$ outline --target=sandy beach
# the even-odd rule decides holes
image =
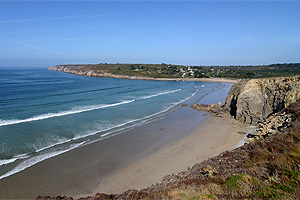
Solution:
[[[99,192],[112,193],[118,193],[133,188],[138,189],[145,188],[159,181],[166,175],[182,171],[207,158],[218,154],[225,150],[233,149],[235,145],[245,136],[237,133],[239,131],[244,131],[244,126],[240,124],[229,116],[219,117],[213,117],[202,111],[196,111],[189,106],[198,101],[199,97],[195,96],[188,100],[186,106],[159,120],[131,129],[116,136],[74,149],[68,152],[43,161],[33,166],[6,178],[0,180],[0,199],[33,199],[39,195],[48,196],[54,196],[63,195],[77,197],[92,195]],[[231,85],[226,83],[223,88],[213,92],[201,99],[199,103],[214,103],[224,100]]]
[[[116,75],[111,75],[110,78],[121,78],[125,79],[140,80],[147,80],[164,81],[186,81],[203,82],[210,82],[227,83],[236,83],[240,80],[235,79],[217,78],[161,78],[143,77],[132,76]]]
[[[97,188],[93,189],[91,193],[78,195],[75,197],[80,197],[94,195],[99,192],[108,194],[115,193],[122,193],[129,189],[141,189],[149,187],[150,185],[160,181],[166,175],[183,171],[197,163],[201,162],[210,157],[215,156],[226,150],[234,149],[237,143],[245,136],[237,133],[238,131],[245,132],[245,125],[235,120],[227,114],[221,117],[210,116],[198,127],[187,136],[179,140],[173,142],[167,145],[148,156],[141,159],[109,177],[105,178]]]

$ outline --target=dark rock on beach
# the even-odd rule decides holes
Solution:
[[[210,105],[202,104],[195,104],[191,106],[193,108],[197,110],[201,110],[206,112],[215,113],[219,113],[223,111],[223,108],[221,102],[217,102],[219,103],[209,104]]]

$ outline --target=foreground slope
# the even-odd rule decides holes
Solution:
[[[218,156],[209,159],[201,163],[197,164],[190,169],[175,175],[166,176],[161,182],[139,191],[135,190],[129,190],[121,194],[114,194],[110,195],[97,193],[94,197],[80,198],[83,199],[191,199],[240,199],[244,198],[251,199],[299,199],[300,197],[300,101],[298,101],[290,106],[284,111],[288,114],[292,116],[292,122],[286,129],[266,138],[253,143],[247,144],[234,150],[224,152]],[[69,197],[37,197],[37,199],[72,199]]]

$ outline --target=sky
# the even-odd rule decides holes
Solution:
[[[300,1],[196,1],[96,1],[45,1],[41,0],[25,1],[6,1],[0,0],[0,67],[47,67],[58,64],[107,63],[161,63],[191,65],[252,65],[280,63],[300,62]]]

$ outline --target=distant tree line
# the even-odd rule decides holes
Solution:
[[[192,66],[174,65],[162,63],[163,64],[109,64],[105,63],[103,64],[93,65],[93,68],[102,69],[108,69],[111,73],[116,74],[134,76],[143,76],[161,78],[180,78],[184,77],[197,78],[207,78],[211,77],[222,78],[245,79],[271,77],[279,76],[300,75],[300,63],[273,64],[269,65],[249,66]]]

